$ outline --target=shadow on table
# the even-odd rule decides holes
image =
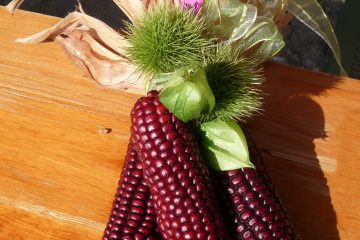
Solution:
[[[264,90],[266,94],[264,107],[265,111],[264,115],[257,118],[249,123],[247,127],[263,153],[265,162],[281,197],[299,235],[305,240],[340,240],[339,233],[337,229],[337,223],[336,214],[332,205],[326,178],[322,170],[332,171],[334,167],[321,164],[315,150],[314,140],[327,137],[323,110],[319,104],[312,100],[311,96],[326,94],[326,90],[337,85],[338,79],[325,79],[322,75],[321,84],[306,85],[295,80],[300,78],[294,75],[294,81],[291,83],[291,76],[285,77],[279,75],[281,80],[278,80],[275,74],[268,79]]]

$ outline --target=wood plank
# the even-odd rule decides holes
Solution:
[[[58,22],[57,18],[19,11],[12,17],[0,7],[0,122],[0,224],[0,239],[99,239],[112,202],[129,135],[129,111],[138,96],[100,87],[84,76],[80,70],[73,66],[60,47],[53,42],[35,45],[24,45],[11,42],[15,38],[31,34]],[[267,79],[264,88],[266,95],[263,115],[252,120],[247,126],[264,154],[266,164],[300,235],[306,240],[360,239],[360,177],[359,173],[360,145],[358,141],[360,110],[356,107],[360,100],[360,82],[345,78],[339,79],[329,75],[310,72],[282,65],[268,64],[265,67]],[[98,132],[104,126],[114,130],[109,134],[103,135]]]
[[[53,211],[40,206],[34,206],[27,203],[18,203],[15,207],[7,205],[0,205],[0,219],[1,239],[5,239],[20,240],[24,239],[39,240],[47,239],[52,240],[75,239],[80,240],[101,239],[101,231],[98,230],[104,226],[93,222],[76,217],[65,215]],[[49,217],[50,214],[58,216],[55,221],[53,217]]]
[[[0,195],[9,198],[42,206],[69,214],[104,222],[108,214],[106,210],[107,205],[102,201],[111,202],[122,162],[123,154],[126,149],[129,136],[129,121],[78,110],[56,104],[42,102],[8,94],[2,92],[0,99],[1,104],[0,115],[1,126],[0,131],[1,139],[7,139],[0,142],[1,150],[1,167],[0,172],[2,177]],[[97,131],[105,126],[112,129],[111,134],[103,135]]]

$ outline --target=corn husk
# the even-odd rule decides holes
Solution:
[[[45,41],[55,41],[61,44],[74,63],[80,67],[99,84],[116,88],[126,89],[132,92],[143,93],[144,85],[148,80],[138,74],[137,69],[127,56],[128,43],[122,35],[116,32],[104,23],[81,12],[72,12],[57,24],[41,32],[25,38],[17,39],[18,42],[27,43],[39,43]],[[286,10],[301,0],[239,0],[236,4],[236,0],[219,1],[213,0],[220,5],[237,6],[230,15],[223,14],[229,18],[240,15],[240,19],[235,26],[225,26],[232,22],[220,22],[219,26],[215,24],[219,28],[217,33],[225,34],[225,41],[236,41],[241,43],[245,53],[257,46],[258,51],[250,51],[254,57],[259,59],[259,63],[267,60],[279,51],[283,45],[281,34],[277,31],[283,29],[293,16]],[[181,0],[113,0],[132,22],[141,18],[145,12],[159,5],[170,5],[181,6]],[[340,53],[334,41],[333,35],[328,31],[321,35],[340,59]],[[12,13],[24,0],[13,0],[7,5],[7,9]],[[265,19],[264,23],[267,27],[274,23],[278,27],[265,28],[255,24],[255,18]],[[313,28],[318,34],[324,24],[317,28]],[[245,38],[249,32],[258,34]],[[267,35],[269,28],[273,34]],[[228,39],[226,33],[231,33]],[[314,17],[310,16],[309,23]],[[216,30],[215,26],[210,28]],[[323,18],[326,24],[327,19]],[[231,30],[226,32],[227,28]],[[242,6],[239,2],[243,2]],[[255,12],[257,14],[249,14]]]
[[[6,8],[9,12],[13,13],[24,1],[25,0],[13,0],[8,4],[7,3]]]
[[[23,38],[16,39],[17,42],[26,43],[40,43],[46,41],[55,41],[61,44],[72,60],[92,77],[96,81],[102,85],[128,90],[134,92],[143,92],[143,80],[136,71],[136,68],[126,56],[126,51],[128,44],[124,37],[112,29],[104,23],[81,12],[72,12],[58,23],[51,27],[31,36]]]
[[[147,10],[160,5],[169,5],[180,6],[180,0],[142,0],[144,1],[138,0],[113,0],[117,5],[127,16],[131,21],[135,21],[137,19],[141,18],[142,16]]]
[[[82,69],[93,79],[100,84],[114,88],[126,89],[132,92],[142,93],[144,88],[144,83],[149,81],[139,75],[136,68],[127,57],[126,51],[128,44],[124,37],[117,33],[104,23],[83,13],[77,12],[73,12],[57,24],[41,32],[25,38],[17,39],[18,42],[27,43],[39,43],[45,41],[55,41],[61,44],[74,63]],[[181,6],[181,0],[113,0],[131,21],[135,21],[143,16],[144,13],[156,6],[165,5]],[[271,4],[266,5],[258,4],[253,1],[258,9],[264,9],[271,8]],[[237,31],[243,32],[240,37],[244,35],[250,28],[255,19],[252,19],[244,31]],[[277,5],[272,9],[271,18],[281,8]],[[280,0],[274,0],[277,4]],[[250,8],[252,5],[245,5]],[[271,38],[269,42],[274,41]],[[264,57],[263,59],[269,59]]]
[[[75,12],[71,13],[55,25],[36,34],[23,38],[16,39],[17,42],[24,43],[40,43],[46,41],[55,41],[61,45],[74,63],[79,67],[90,77],[101,85],[136,93],[144,93],[144,77],[139,74],[136,67],[131,62],[126,53],[128,44],[123,35],[116,32],[103,22],[88,15],[83,12],[80,3],[78,8],[82,12]],[[142,16],[146,10],[158,5],[167,4],[179,6],[181,0],[173,0],[169,1],[163,0],[113,0],[132,22]],[[18,8],[23,1],[12,0],[7,7],[8,11],[12,12]]]
[[[148,2],[147,1],[133,0],[113,0],[117,5],[127,16],[131,21],[134,21],[136,19],[141,18],[141,17],[144,13],[146,8],[144,2]]]

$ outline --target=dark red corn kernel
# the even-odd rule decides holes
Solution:
[[[255,169],[249,168],[220,172],[216,171],[211,172],[215,186],[217,191],[218,201],[222,203],[221,207],[224,214],[227,225],[231,226],[230,234],[237,239],[264,239],[268,240],[273,239],[285,239],[296,240],[300,239],[295,233],[293,227],[290,223],[283,207],[266,171],[259,152],[249,138],[248,143],[251,160],[256,167]]]
[[[132,114],[133,134],[138,137],[131,138],[143,164],[143,174],[152,196],[154,200],[154,205],[157,217],[158,228],[162,235],[163,239],[189,239],[193,240],[202,239],[228,239],[215,197],[208,170],[205,164],[198,154],[196,147],[197,145],[193,136],[191,127],[183,123],[168,111],[160,102],[156,94],[152,91],[147,97],[139,99],[135,106],[136,110],[131,111],[133,112],[142,111],[145,121],[139,121],[136,115]],[[151,140],[142,136],[150,133]],[[156,109],[151,112],[145,109]],[[164,137],[164,141],[156,140]],[[153,116],[154,112],[159,116]],[[149,121],[153,119],[157,119],[157,121]],[[155,166],[161,166],[158,170]],[[145,104],[138,102],[145,101]],[[151,154],[151,151],[158,153]]]
[[[270,209],[270,212],[275,212],[281,209],[280,205],[277,203],[273,203],[275,204],[271,205],[269,209]]]
[[[273,237],[276,238],[281,238],[283,235],[284,234],[282,230],[277,230],[273,231]]]
[[[262,216],[267,212],[267,208],[264,206],[259,206],[261,207],[257,208],[256,213],[257,215]]]
[[[145,117],[145,122],[148,124],[152,122],[154,122],[158,120],[158,115],[154,113],[150,114]]]
[[[169,114],[163,114],[158,117],[160,123],[163,124],[170,123],[171,121],[171,115]]]
[[[244,194],[244,200],[248,202],[255,199],[257,197],[255,192],[250,191]]]
[[[247,205],[244,203],[241,203],[237,204],[236,208],[235,208],[237,213],[242,213],[243,211],[247,209]]]
[[[271,221],[275,219],[274,218],[273,214],[267,213],[268,214],[264,214],[262,217],[263,222],[267,222],[268,223],[273,222]]]
[[[138,155],[134,149],[133,144],[129,144],[124,166],[118,183],[118,187],[107,226],[104,232],[103,240],[107,240],[128,239],[132,240],[137,239],[146,239],[155,235],[156,221],[154,208],[152,205],[148,188],[145,184],[142,170],[143,168],[138,159]],[[145,137],[143,139],[147,141]],[[132,111],[136,113],[137,111]]]
[[[263,202],[264,205],[271,205],[275,202],[275,198],[273,197],[268,197],[264,199]]]
[[[259,191],[259,197],[264,199],[265,198],[269,197],[271,195],[270,191]]]
[[[259,192],[264,191],[266,188],[267,187],[263,184],[259,184],[261,185],[257,185],[252,188],[254,190],[252,191]]]
[[[265,229],[266,229],[266,225],[263,223],[258,223],[260,224],[256,224],[253,229],[254,229],[254,231],[258,233]]]
[[[242,238],[244,239],[248,239],[252,237],[252,232],[249,230],[247,230],[242,233]]]

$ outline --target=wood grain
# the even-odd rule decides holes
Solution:
[[[279,190],[281,196],[297,229],[304,239],[360,239],[360,234],[358,230],[360,223],[360,178],[358,173],[360,169],[360,143],[358,142],[360,122],[356,120],[360,117],[358,105],[360,101],[360,81],[353,80],[326,75],[273,64],[268,64],[266,68],[267,81],[264,90],[268,94],[265,99],[265,111],[264,115],[251,122],[249,126],[252,134],[264,154],[267,165]]]
[[[32,34],[57,22],[56,18],[20,11],[11,16],[0,7],[0,122],[0,224],[0,239],[79,239],[100,239],[114,195],[129,136],[129,111],[138,96],[100,87],[82,75],[81,71],[72,65],[60,47],[54,43],[46,43],[35,45],[23,45],[12,42],[16,38]],[[263,115],[252,120],[247,126],[264,154],[266,163],[297,230],[304,240],[360,240],[360,164],[359,121],[360,83],[354,80],[306,71],[282,65],[268,64],[265,67],[267,79],[264,88],[266,95]],[[104,135],[98,132],[103,128],[111,128],[112,132]]]
[[[53,240],[74,239],[101,239],[101,231],[99,227],[104,225],[95,224],[86,220],[75,218],[72,216],[60,214],[61,215],[56,215],[57,213],[39,206],[20,205],[12,206],[1,204],[0,207],[0,219],[1,239],[9,239],[13,240],[28,239],[49,239]],[[66,220],[62,220],[61,217],[66,218]],[[13,216],[10,219],[9,216]]]

